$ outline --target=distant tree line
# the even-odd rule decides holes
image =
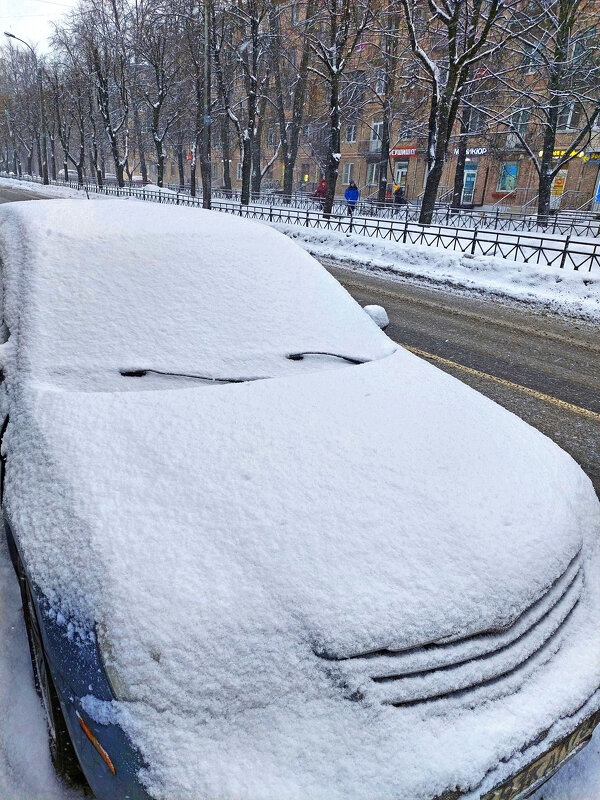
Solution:
[[[167,158],[176,159],[179,184],[184,185],[186,160],[191,171],[191,193],[201,186],[204,206],[210,207],[213,160],[223,164],[222,186],[232,189],[231,158],[236,153],[241,164],[241,201],[247,204],[275,163],[283,165],[283,199],[292,194],[300,147],[308,148],[328,183],[324,211],[330,214],[337,188],[343,123],[378,119],[379,177],[378,198],[384,200],[390,172],[390,150],[400,140],[417,139],[426,145],[427,167],[420,221],[430,223],[450,145],[459,152],[452,202],[459,205],[468,140],[475,134],[493,137],[512,135],[533,161],[539,180],[538,214],[548,216],[552,180],[574,154],[589,144],[598,126],[600,109],[598,90],[600,20],[594,0],[216,0],[82,0],[55,29],[50,52],[42,55],[10,37],[0,51],[0,160],[4,170],[67,179],[75,172],[80,183],[90,175],[101,185],[108,172],[121,187],[136,173],[149,180],[149,156],[155,166],[154,181],[163,186]],[[563,136],[562,155],[555,156],[558,135]]]

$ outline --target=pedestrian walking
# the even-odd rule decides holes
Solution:
[[[327,184],[324,178],[319,182],[312,196],[312,197],[322,208],[324,205],[327,193]]]
[[[347,205],[348,212],[351,216],[354,211],[359,198],[359,191],[354,181],[350,181],[349,187],[345,190],[345,197]]]
[[[407,205],[408,202],[404,193],[404,188],[396,184],[394,192],[394,205],[398,206]]]

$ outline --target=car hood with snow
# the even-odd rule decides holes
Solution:
[[[430,798],[451,786],[475,790],[524,743],[598,706],[598,584],[584,573],[597,565],[598,504],[589,481],[573,460],[538,432],[482,396],[392,343],[324,270],[283,236],[256,224],[191,210],[150,208],[133,201],[52,201],[3,211],[5,318],[10,336],[3,353],[10,422],[5,445],[11,464],[5,504],[18,529],[31,532],[19,542],[41,589],[64,618],[95,629],[117,700],[110,705],[86,697],[89,712],[117,718],[149,765],[142,780],[158,798]],[[74,232],[60,238],[50,234],[66,214]],[[494,730],[494,748],[485,746],[489,729]]]

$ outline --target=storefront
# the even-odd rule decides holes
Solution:
[[[589,150],[584,153],[583,161],[586,166],[586,170],[591,168],[596,167],[596,174],[593,197],[592,210],[596,212],[600,212],[600,150]]]
[[[479,163],[479,156],[485,155],[488,151],[488,147],[473,147],[467,149],[464,170],[463,188],[461,198],[461,206],[472,207],[474,203]],[[459,152],[458,148],[454,148],[454,155],[458,156]]]
[[[416,148],[394,148],[389,151],[390,158],[394,159],[394,165],[393,176],[394,184],[402,188],[405,194],[407,193],[407,180],[409,165],[409,159],[417,157]]]

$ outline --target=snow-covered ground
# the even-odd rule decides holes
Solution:
[[[292,224],[275,224],[276,228],[285,233],[318,258],[329,258],[352,263],[357,269],[385,271],[390,276],[413,278],[444,285],[450,289],[475,291],[527,302],[572,316],[594,319],[600,317],[600,270],[585,271],[523,263],[485,256],[472,256],[439,247],[399,244],[356,234],[349,234],[303,227]]]

